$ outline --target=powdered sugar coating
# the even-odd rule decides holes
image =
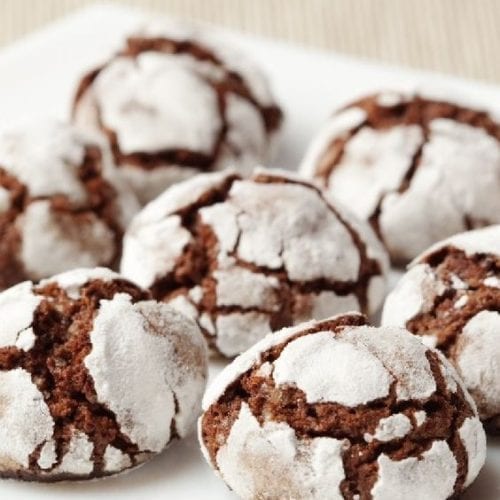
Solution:
[[[158,195],[168,186],[204,170],[219,170],[231,165],[245,172],[259,162],[267,160],[272,152],[279,123],[267,124],[266,114],[272,110],[279,112],[270,93],[266,79],[261,70],[243,55],[207,34],[206,30],[185,26],[174,26],[166,22],[164,28],[158,28],[159,21],[130,35],[121,52],[97,70],[90,80],[82,82],[75,103],[75,121],[83,127],[113,136],[112,141],[120,153],[118,161],[142,202],[146,203]],[[138,164],[132,157],[137,154],[154,158],[165,153],[165,158],[155,162],[151,168]],[[150,47],[146,50],[136,47],[137,40]],[[177,151],[188,153],[169,158],[167,154]],[[150,174],[155,177],[156,185],[149,181]]]
[[[56,447],[53,439],[49,439],[41,448],[39,459],[38,457],[37,463],[41,469],[45,469],[44,470],[52,468],[57,461]]]
[[[236,267],[231,267],[227,269],[223,269],[213,272],[217,283],[216,287],[217,304],[222,306],[227,305],[232,305],[236,300],[243,308],[259,307],[263,302],[267,309],[273,310],[280,309],[276,295],[276,290],[279,286],[278,278],[271,276],[267,276],[244,269]]]
[[[331,402],[353,407],[370,402],[388,395],[393,378],[381,362],[362,345],[354,345],[325,331],[312,335],[303,336],[289,343],[274,364],[273,378],[277,384],[291,384],[304,391],[308,403]],[[357,372],[357,377],[348,377],[355,365]],[[313,358],[315,363],[310,363]],[[322,369],[318,370],[319,365]]]
[[[30,124],[24,128],[5,131],[0,137],[0,170],[10,181],[1,180],[0,214],[13,210],[10,216],[12,228],[5,223],[5,244],[3,261],[18,261],[20,279],[27,278],[37,280],[74,267],[111,264],[121,249],[117,237],[124,229],[138,209],[137,200],[114,167],[108,150],[98,139],[64,123],[48,120]],[[19,200],[17,204],[11,206],[10,197],[14,196],[14,189]],[[15,233],[20,240],[17,245],[10,243]],[[8,274],[9,269],[0,269],[0,274]],[[19,183],[20,187],[12,187],[13,182]],[[10,277],[8,285],[16,281]]]
[[[259,492],[265,491],[269,498],[279,498],[342,499],[340,484],[344,477],[341,455],[343,450],[343,441],[325,437],[312,440],[308,442],[299,440],[296,436],[294,430],[285,423],[266,422],[262,427],[244,403],[226,441],[217,454],[217,464],[220,475],[237,495],[245,499],[255,498]],[[246,450],[245,454],[240,453],[242,449]],[[277,476],[283,480],[276,481]]]
[[[66,127],[60,123],[47,121],[42,123],[31,124],[24,130],[16,130],[4,132],[0,141],[0,166],[16,176],[19,181],[26,186],[33,197],[47,197],[57,194],[62,194],[68,197],[76,204],[83,204],[87,196],[78,177],[78,167],[83,163],[85,142],[71,127]]]
[[[417,426],[420,426],[424,424],[427,418],[427,414],[425,411],[421,410],[414,413],[414,415],[415,421]]]
[[[92,454],[94,447],[92,443],[85,434],[77,431],[72,436],[67,451],[64,456],[61,463],[53,470],[53,474],[84,475],[90,475],[92,472],[94,467],[94,463],[92,459]]]
[[[496,311],[485,311],[480,312],[468,321],[457,341],[456,348],[457,352],[456,359],[457,370],[463,379],[466,386],[475,399],[481,415],[486,416],[494,416],[500,414],[500,389],[498,381],[500,380],[500,345],[498,336],[500,329],[500,313]]]
[[[20,256],[27,274],[33,279],[37,280],[52,275],[66,268],[74,267],[91,267],[100,263],[111,262],[115,252],[114,233],[106,224],[93,214],[89,214],[88,219],[76,225],[73,215],[56,214],[52,209],[50,202],[44,200],[32,202],[18,219],[18,224],[23,244]]]
[[[31,375],[21,368],[10,371],[0,371],[0,471],[7,469],[15,471],[29,466],[29,459],[35,448],[51,438],[53,430],[53,421],[48,408],[45,403],[41,393],[31,379]]]
[[[96,451],[93,431],[87,431],[95,415],[88,414],[85,432],[77,425],[69,424],[64,433],[68,440],[61,449],[61,429],[51,415],[53,407],[49,410],[45,401],[46,395],[39,392],[36,384],[44,384],[44,374],[32,374],[20,368],[10,368],[6,352],[0,352],[0,438],[0,474],[10,475],[19,470],[20,474],[31,479],[52,480],[91,477],[115,473],[140,464],[153,454],[161,452],[172,439],[184,437],[191,429],[198,414],[207,374],[207,360],[206,345],[196,324],[165,304],[144,300],[135,302],[129,293],[114,293],[113,297],[94,304],[86,302],[89,287],[128,289],[121,275],[103,268],[75,270],[44,280],[37,287],[30,282],[23,283],[0,294],[0,317],[10,319],[0,330],[0,348],[9,347],[27,350],[32,349],[37,338],[41,337],[36,356],[43,355],[43,312],[54,299],[51,293],[58,292],[74,301],[83,300],[79,308],[96,307],[87,337],[91,347],[82,362],[86,376],[95,394],[92,405],[102,404],[108,419],[115,419],[121,436],[104,450]],[[67,336],[81,335],[77,314]],[[40,471],[32,470],[31,456],[36,456]],[[136,447],[130,455],[123,440]],[[71,320],[65,322],[63,309],[59,323],[71,325]],[[102,470],[95,467],[102,453]],[[54,385],[61,391],[58,379],[56,375]],[[86,408],[86,393],[80,404]],[[78,361],[73,360],[76,374]],[[33,323],[36,314],[39,320]]]
[[[481,422],[476,418],[469,417],[465,420],[460,429],[460,436],[466,450],[468,457],[468,472],[464,486],[467,487],[472,483],[479,473],[485,461],[487,448],[486,447],[486,437],[481,428]]]
[[[396,439],[401,438],[408,434],[412,427],[411,420],[406,415],[399,413],[395,414],[380,420],[374,434],[365,434],[365,441],[370,442],[375,439],[379,441],[387,442]]]
[[[449,109],[433,113],[429,118],[425,118],[426,106],[454,106],[409,94],[397,96],[393,92],[388,100],[384,100],[383,94],[362,100],[343,109],[333,116],[312,144],[302,163],[301,170],[304,175],[318,178],[338,200],[348,204],[357,215],[364,219],[374,221],[393,259],[398,262],[407,262],[435,242],[466,229],[500,222],[500,201],[497,195],[500,189],[500,125],[496,125],[487,114],[476,113],[482,119],[469,123],[466,117],[467,111],[457,106],[455,116]],[[422,108],[411,116],[404,113],[406,109],[419,103]],[[348,116],[358,117],[340,126]],[[488,119],[493,125],[481,125]]]
[[[36,340],[36,336],[35,336],[32,328],[28,328],[19,332],[15,346],[19,349],[23,351],[28,351],[34,347]]]
[[[200,418],[200,441],[204,455],[231,489],[243,498],[256,498],[268,494],[275,498],[344,498],[340,488],[350,466],[344,458],[357,443],[341,438],[318,437],[316,426],[309,434],[299,418],[290,420],[289,413],[294,403],[285,396],[287,408],[277,421],[268,410],[259,414],[258,405],[252,407],[243,399],[235,418],[218,416],[221,433],[216,433],[217,447],[213,452],[213,443],[207,441],[214,428],[204,428],[204,418],[217,406],[216,415],[225,408],[231,408],[231,398],[241,398],[238,383],[254,369],[256,378],[253,383],[258,384],[258,377],[269,378],[278,391],[289,387],[302,391],[308,404],[335,404],[347,407],[354,414],[374,402],[377,408],[395,385],[396,401],[410,401],[405,411],[414,404],[417,408],[424,406],[438,389],[437,381],[429,363],[430,355],[437,355],[438,364],[444,378],[457,381],[458,377],[447,361],[404,330],[395,328],[375,328],[364,326],[344,326],[335,331],[327,329],[326,319],[283,330],[265,338],[232,362],[215,380],[206,392],[203,403],[205,415]],[[458,456],[455,449],[439,436],[417,454],[395,459],[380,448],[376,461],[376,477],[370,492],[373,498],[384,499],[410,498],[444,500],[457,493],[456,486],[459,477]],[[466,398],[472,415],[464,420],[457,432],[465,447],[467,472],[461,487],[466,487],[477,475],[485,459],[486,447],[485,436],[472,401]],[[415,410],[410,415],[396,412],[379,420],[373,431],[362,436],[369,447],[371,442],[396,443],[425,424],[427,416],[424,410]],[[458,381],[454,387],[448,384],[449,390],[458,394]],[[318,418],[316,407],[310,413]],[[352,368],[356,366],[356,377],[352,376]],[[300,433],[292,426],[300,425]],[[251,385],[244,385],[251,392]],[[275,397],[272,391],[267,397]]]
[[[436,382],[426,355],[428,349],[415,338],[410,337],[404,329],[387,326],[382,328],[368,327],[364,326],[355,328],[347,327],[341,334],[341,338],[348,342],[365,347],[370,353],[381,361],[388,372],[395,378],[396,394],[399,401],[424,399],[429,398],[436,389]],[[362,379],[364,385],[368,382],[368,377]]]
[[[242,313],[231,313],[219,316],[214,325],[217,331],[216,346],[219,352],[228,357],[233,357],[236,353],[243,352],[249,345],[253,345],[265,335],[272,333],[270,322],[267,313],[252,312]]]
[[[34,314],[42,298],[32,293],[32,284],[29,282],[24,282],[7,290],[0,294],[0,318],[2,319],[0,323],[0,347],[16,346],[22,333],[28,331],[33,321]]]
[[[133,59],[126,57],[119,57],[113,60],[100,74],[94,84],[94,88],[97,104],[101,111],[101,118],[105,126],[115,131],[120,149],[126,155],[137,151],[152,153],[177,147],[189,150],[196,150],[202,153],[210,153],[218,132],[222,125],[218,109],[217,96],[203,78],[216,76],[197,71],[198,63],[190,57],[150,52],[144,52]],[[165,99],[165,96],[175,96],[175,100]],[[115,85],[119,78],[120,86]],[[175,128],[170,125],[176,123]]]
[[[176,404],[176,411],[174,416],[175,430],[179,437],[185,437],[192,429],[197,416],[201,409],[201,400],[204,392],[207,375],[207,352],[206,345],[196,324],[172,308],[153,301],[144,301],[137,304],[137,309],[143,317],[151,335],[163,335],[162,341],[168,345],[163,348],[168,363],[163,368],[164,378],[173,393]]]
[[[500,278],[492,276],[490,277],[489,277],[484,280],[484,284],[489,287],[496,288],[500,288]]]
[[[454,485],[457,472],[457,462],[447,443],[443,441],[435,441],[429,450],[424,452],[420,458],[412,457],[397,461],[391,460],[385,453],[377,459],[379,470],[379,479],[371,491],[372,496],[374,500],[396,500],[402,498],[411,498],[417,500],[443,500],[452,496],[454,491]]]
[[[129,457],[123,453],[119,450],[110,445],[106,449],[104,457],[105,463],[105,470],[108,472],[117,472],[128,468],[132,465]]]
[[[150,286],[165,273],[169,273],[173,270],[176,261],[181,255],[191,238],[190,233],[183,227],[179,216],[173,215],[164,220],[148,225],[143,225],[139,222],[134,221],[125,236],[123,257],[121,263],[121,272],[138,284],[144,287]]]
[[[182,322],[187,343],[194,339],[193,347],[203,352],[203,344],[196,345],[197,328],[166,306],[145,301],[133,306],[126,295],[116,295],[112,301],[103,301],[90,336],[93,348],[84,363],[92,376],[99,399],[115,413],[122,430],[142,449],[159,453],[171,439],[171,421],[178,423],[178,431],[182,437],[195,419],[196,407],[191,400],[200,400],[204,386],[205,367],[182,366],[174,350],[179,347],[168,336],[172,334],[165,327],[171,328],[175,321]],[[108,352],[115,353],[110,359]]]
[[[500,225],[485,228],[458,234],[434,245],[415,260],[386,301],[382,316],[382,324],[404,326],[427,313],[432,314],[442,298],[448,296],[453,298],[453,313],[457,318],[472,302],[475,312],[467,312],[467,321],[457,327],[456,338],[453,342],[453,348],[449,350],[448,356],[457,369],[467,388],[475,399],[482,419],[492,418],[500,413],[500,393],[498,387],[498,378],[500,374],[500,350],[498,346],[498,333],[500,326],[499,314],[495,311],[481,310],[481,303],[475,304],[473,297],[479,287],[490,287],[500,277],[494,274],[484,278],[470,289],[469,285],[454,275],[448,280],[442,279],[429,259],[441,251],[461,251],[472,261],[484,256],[499,260],[500,254]],[[416,331],[427,345],[437,345],[439,332],[434,329]]]
[[[40,281],[39,286],[43,288],[51,284],[56,284],[63,289],[72,299],[79,299],[81,288],[86,284],[94,280],[106,281],[107,282],[122,278],[119,274],[107,268],[97,267],[95,268],[83,268],[71,270]]]
[[[368,312],[376,311],[384,293],[388,261],[387,254],[367,224],[356,219],[342,208],[337,209],[315,186],[283,171],[259,169],[248,179],[242,179],[232,172],[202,175],[173,187],[143,209],[133,221],[126,235],[121,270],[126,277],[157,293],[156,297],[179,307],[198,321],[213,347],[230,357],[243,351],[279,325],[295,323],[315,317],[319,318],[349,310],[362,309]],[[176,290],[184,295],[196,286],[200,292],[199,300],[181,300]],[[176,278],[179,273],[199,266],[201,271],[187,281]]]

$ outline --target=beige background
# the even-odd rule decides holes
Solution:
[[[118,3],[137,5],[182,17],[212,22],[249,32],[289,40],[308,45],[393,63],[434,70],[500,83],[500,0],[135,0],[123,1]],[[94,0],[0,0],[0,47],[54,19],[83,6],[91,4]]]

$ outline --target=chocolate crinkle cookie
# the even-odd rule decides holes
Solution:
[[[395,264],[405,264],[434,243],[456,233],[500,222],[500,125],[490,114],[461,105],[414,95],[385,92],[359,100],[342,109],[333,116],[311,145],[301,167],[302,174],[317,178],[340,201],[349,202],[354,212],[363,219],[370,221],[386,245]]]
[[[80,480],[107,476],[138,466],[163,450],[170,441],[186,435],[199,413],[199,406],[205,383],[207,364],[206,345],[196,324],[166,305],[151,300],[150,294],[105,268],[74,270],[43,281],[37,285],[25,281],[0,294],[0,477],[39,481]]]
[[[154,298],[169,303],[197,321],[212,348],[229,357],[239,354],[270,332],[312,318],[321,319],[335,313],[356,310],[374,312],[383,300],[388,259],[384,249],[367,224],[357,220],[329,202],[316,186],[282,171],[259,169],[250,178],[244,179],[233,172],[203,174],[172,187],[148,205],[136,216],[125,236],[121,271],[127,278],[152,291]]]
[[[233,49],[230,41],[220,39],[205,29],[174,23],[153,23],[129,37],[120,51],[106,63],[84,76],[79,85],[74,102],[74,119],[80,125],[101,132],[110,143],[116,162],[123,170],[142,202],[150,201],[167,187],[196,173],[223,169],[229,165],[245,170],[269,159],[283,117],[269,90],[267,80],[259,68],[244,55]]]
[[[314,321],[283,330],[267,337],[236,359],[216,378],[205,394],[203,405],[204,412],[199,421],[200,442],[206,459],[233,491],[243,499],[355,499],[364,500],[413,499],[442,500],[457,496],[474,480],[485,461],[486,449],[485,435],[474,404],[455,371],[440,352],[426,346],[404,329],[393,327],[374,328],[366,325],[363,316],[352,313],[320,321]]]
[[[0,290],[27,279],[38,280],[76,267],[115,266],[120,258],[122,237],[126,226],[139,208],[136,198],[113,165],[109,150],[93,138],[69,125],[53,121],[41,121],[18,129],[7,131],[0,135]]]
[[[500,432],[500,225],[463,233],[437,244],[414,261],[386,302],[383,313],[383,324],[404,326],[411,332],[421,337],[422,341],[428,345],[437,346],[455,366],[475,400],[481,417],[491,432]]]

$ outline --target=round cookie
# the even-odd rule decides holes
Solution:
[[[80,480],[112,475],[140,465],[163,450],[172,439],[185,436],[197,417],[206,379],[207,356],[205,343],[196,324],[166,305],[149,299],[151,295],[106,268],[73,270],[35,284],[25,281],[0,294],[0,477],[39,481]]]
[[[456,235],[434,246],[413,262],[385,303],[382,320],[384,325],[399,325],[420,336],[425,344],[439,347],[454,365],[477,404],[480,416],[491,431],[500,433],[500,225],[485,228]]]
[[[271,95],[267,81],[261,70],[243,54],[233,49],[229,43],[202,29],[174,24],[153,24],[127,38],[123,47],[114,57],[82,78],[76,94],[74,106],[74,119],[80,125],[100,132],[108,139],[117,164],[122,168],[141,201],[145,203],[153,199],[169,186],[196,173],[219,170],[231,165],[243,171],[269,160],[282,119],[282,113]]]
[[[197,321],[212,348],[228,357],[235,356],[272,331],[313,318],[321,319],[335,313],[357,310],[374,313],[384,296],[388,259],[382,246],[366,223],[360,222],[329,202],[316,186],[282,171],[259,169],[249,179],[243,179],[233,172],[203,174],[172,187],[142,210],[133,221],[125,237],[121,271],[127,278],[152,291],[155,298],[169,303]]]
[[[431,99],[416,95],[385,92],[362,99],[347,106],[334,114],[312,144],[302,163],[301,171],[304,175],[318,179],[338,200],[350,203],[355,214],[371,223],[387,246],[392,259],[397,264],[404,264],[438,241],[456,233],[500,222],[500,126],[488,113],[460,105]]]
[[[96,140],[68,125],[53,121],[29,124],[26,128],[8,131],[0,135],[0,290],[27,279],[38,280],[76,267],[113,266],[117,264],[120,256],[123,232],[134,214],[140,209],[135,197],[113,165],[109,151]]]
[[[204,412],[199,421],[200,442],[206,459],[233,491],[244,499],[262,498],[353,499],[383,500],[401,498],[442,500],[456,496],[474,480],[485,461],[486,449],[485,435],[474,404],[453,368],[439,352],[424,345],[403,329],[393,327],[375,328],[366,325],[363,316],[351,313],[319,322],[314,321],[283,330],[267,337],[232,362],[215,380],[206,392],[203,403]]]

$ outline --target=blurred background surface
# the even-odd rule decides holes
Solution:
[[[263,36],[279,38],[306,45],[361,57],[500,83],[500,65],[497,60],[500,49],[500,0],[124,0],[111,2],[137,6],[175,16],[209,22]],[[93,3],[102,3],[95,0],[0,0],[0,47],[7,44],[61,16]]]

